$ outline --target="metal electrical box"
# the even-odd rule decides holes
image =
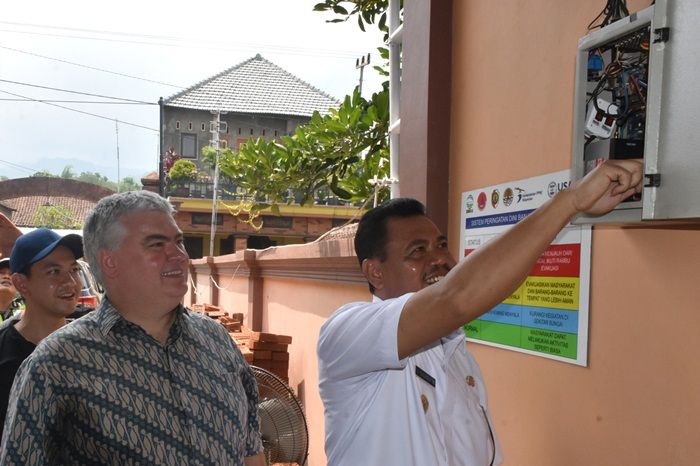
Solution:
[[[580,38],[576,63],[574,119],[572,157],[572,179],[579,180],[602,161],[608,159],[642,158],[644,162],[645,186],[640,196],[622,203],[613,212],[601,217],[580,216],[575,223],[615,222],[620,223],[700,218],[700,25],[700,0],[657,0],[654,5]]]

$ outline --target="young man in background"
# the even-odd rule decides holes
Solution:
[[[40,228],[19,237],[13,247],[9,262],[13,287],[20,293],[25,303],[25,309],[20,317],[9,322],[0,329],[0,436],[7,411],[9,394],[17,371],[21,364],[34,350],[41,340],[65,324],[67,316],[74,312],[80,295],[81,285],[77,261],[83,254],[81,236],[73,234],[62,237],[53,231],[45,228]],[[0,274],[0,280],[6,282],[7,274]]]

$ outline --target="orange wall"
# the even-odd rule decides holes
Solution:
[[[324,449],[324,427],[323,408],[318,389],[318,373],[316,348],[320,327],[331,314],[340,306],[350,302],[371,299],[366,286],[295,280],[266,278],[264,283],[263,302],[264,313],[263,327],[267,332],[290,335],[295,339],[289,347],[290,359],[289,378],[290,386],[295,390],[304,406],[310,433],[309,446],[309,466],[319,466],[327,464]]]
[[[249,303],[248,284],[251,279],[249,267],[253,267],[262,278],[262,299],[259,307],[262,315],[262,331],[292,336],[293,340],[289,347],[289,384],[303,404],[309,431],[309,455],[307,466],[323,466],[327,463],[324,451],[324,428],[323,407],[318,390],[318,374],[316,348],[320,327],[337,308],[346,303],[372,299],[352,253],[352,237],[338,240],[329,240],[301,245],[272,248],[262,251],[247,250],[224,256],[192,260],[192,267],[196,272],[196,294],[188,293],[184,302],[189,305],[193,295],[196,303],[217,304],[230,313],[243,313],[245,326],[251,327],[251,310],[254,306]],[[215,265],[219,274],[218,301],[210,298],[212,287],[209,276],[210,265]]]
[[[475,344],[471,347],[480,363],[489,386],[490,401],[507,466],[699,465],[700,460],[698,419],[700,415],[700,361],[694,343],[700,332],[700,286],[700,226],[681,229],[596,227],[593,233],[589,352],[589,366],[585,368]],[[578,38],[585,34],[587,25],[603,7],[604,0],[454,1],[453,28],[453,66],[449,232],[452,251],[458,251],[460,192],[511,180],[530,177],[570,167],[574,65]],[[640,10],[651,2],[628,1],[630,11]]]

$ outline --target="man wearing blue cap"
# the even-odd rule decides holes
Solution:
[[[33,351],[41,340],[65,324],[66,317],[74,312],[80,295],[81,284],[77,259],[83,256],[82,240],[79,235],[72,234],[62,237],[54,231],[44,228],[40,228],[18,238],[12,250],[9,265],[13,285],[24,299],[26,308],[21,317],[0,329],[0,438],[7,410],[9,393],[18,368]]]

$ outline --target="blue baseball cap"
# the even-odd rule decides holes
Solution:
[[[75,234],[70,234],[62,237],[57,233],[52,230],[45,228],[39,228],[28,233],[21,235],[16,241],[12,250],[10,258],[10,271],[14,273],[25,271],[27,267],[41,260],[53,252],[57,246],[61,245],[66,247],[71,250],[76,259],[83,257],[82,236]]]

